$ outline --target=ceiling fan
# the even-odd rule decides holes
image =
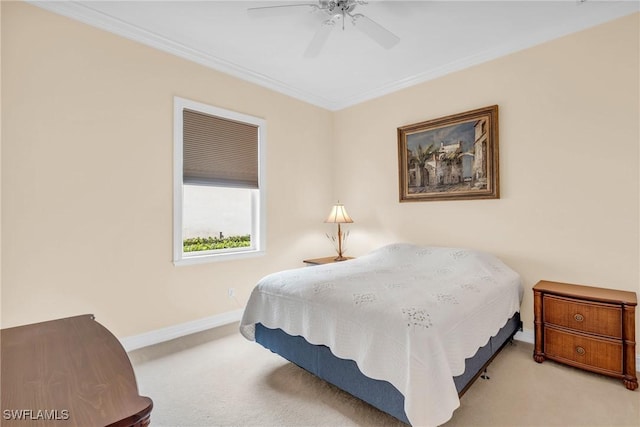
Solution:
[[[368,4],[363,0],[320,0],[316,3],[279,5],[249,8],[246,12],[253,17],[262,17],[279,15],[295,9],[307,8],[312,12],[320,11],[328,15],[328,19],[323,21],[313,37],[304,53],[304,57],[314,57],[318,55],[327,41],[332,29],[339,23],[344,27],[344,21],[349,18],[354,26],[387,50],[399,43],[400,38],[376,22],[360,13],[352,13],[357,6]]]

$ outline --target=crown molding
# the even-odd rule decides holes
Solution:
[[[587,18],[566,23],[558,27],[544,29],[524,37],[513,39],[499,46],[449,63],[383,86],[373,90],[337,102],[337,110],[346,108],[422,83],[477,65],[524,50],[573,33],[617,19],[630,14],[640,12],[640,2],[634,1],[621,1],[610,7],[605,14],[601,11],[593,11]]]
[[[111,16],[95,10],[79,2],[73,1],[50,1],[24,0],[28,3],[56,14],[61,15],[86,24],[112,33],[130,40],[140,43],[241,79],[267,88],[308,103],[330,110],[334,110],[337,104],[327,99],[306,91],[295,88],[285,83],[210,54],[174,41]]]
[[[640,11],[640,1],[622,1],[611,4],[606,11],[594,10],[584,18],[568,22],[561,26],[542,30],[523,37],[510,40],[502,45],[415,75],[383,85],[355,96],[339,99],[328,99],[313,93],[294,87],[283,82],[202,51],[187,46],[95,10],[77,1],[43,1],[25,0],[30,4],[60,15],[70,18],[199,64],[261,86],[313,105],[332,111],[340,110],[425,82],[544,43],[548,41]]]

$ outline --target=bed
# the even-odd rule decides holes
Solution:
[[[519,309],[523,291],[519,275],[491,254],[466,249],[418,246],[410,244],[394,244],[382,247],[354,260],[284,271],[269,275],[260,280],[251,294],[240,325],[240,331],[248,340],[254,340],[320,377],[405,422],[415,426],[439,425],[449,420],[460,403],[459,396],[520,326]]]

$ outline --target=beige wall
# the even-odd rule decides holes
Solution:
[[[2,107],[3,130],[2,183],[3,217],[2,322],[4,327],[90,312],[118,336],[128,336],[241,308],[227,296],[227,288],[235,287],[242,303],[259,278],[276,270],[302,265],[301,258],[321,255],[331,246],[315,236],[332,201],[327,179],[330,167],[332,114],[327,111],[23,3],[2,2]],[[175,95],[267,119],[268,255],[249,260],[176,267],[172,264],[172,118]],[[326,244],[320,248],[309,245],[309,240]]]
[[[526,289],[523,312],[526,328],[532,329],[531,286],[541,278],[639,291],[639,159],[638,14],[365,103],[333,113],[22,3],[2,3],[2,327],[90,312],[119,336],[128,336],[237,309],[226,288],[235,287],[243,303],[257,280],[266,273],[300,265],[301,258],[326,255],[331,249],[323,234],[331,229],[321,222],[335,198],[343,201],[356,222],[350,228],[349,254],[358,255],[384,243],[396,241],[471,247],[493,252],[523,275]],[[268,255],[251,260],[177,267],[171,263],[172,210],[172,99],[175,95],[265,118],[268,123]],[[492,104],[500,105],[500,144],[501,200],[490,200],[399,204],[398,195],[396,127]]]
[[[334,134],[338,148],[335,194],[343,200],[353,218],[351,247],[357,253],[387,242],[404,241],[447,246],[465,246],[495,253],[523,276],[525,289],[522,311],[526,328],[533,329],[531,286],[541,279],[579,283],[640,292],[639,285],[639,50],[639,14],[631,16],[343,110],[336,114]],[[398,203],[397,127],[494,104],[499,105],[501,199],[493,200]]]

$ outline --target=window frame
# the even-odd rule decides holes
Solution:
[[[173,265],[186,265],[249,258],[264,255],[266,248],[266,152],[266,120],[245,114],[175,96],[174,101],[173,114],[174,118],[173,189]],[[183,112],[185,108],[226,119],[250,124],[258,127],[258,189],[252,190],[252,225],[251,236],[252,246],[247,248],[231,248],[227,250],[203,251],[196,254],[184,256],[183,247]]]

